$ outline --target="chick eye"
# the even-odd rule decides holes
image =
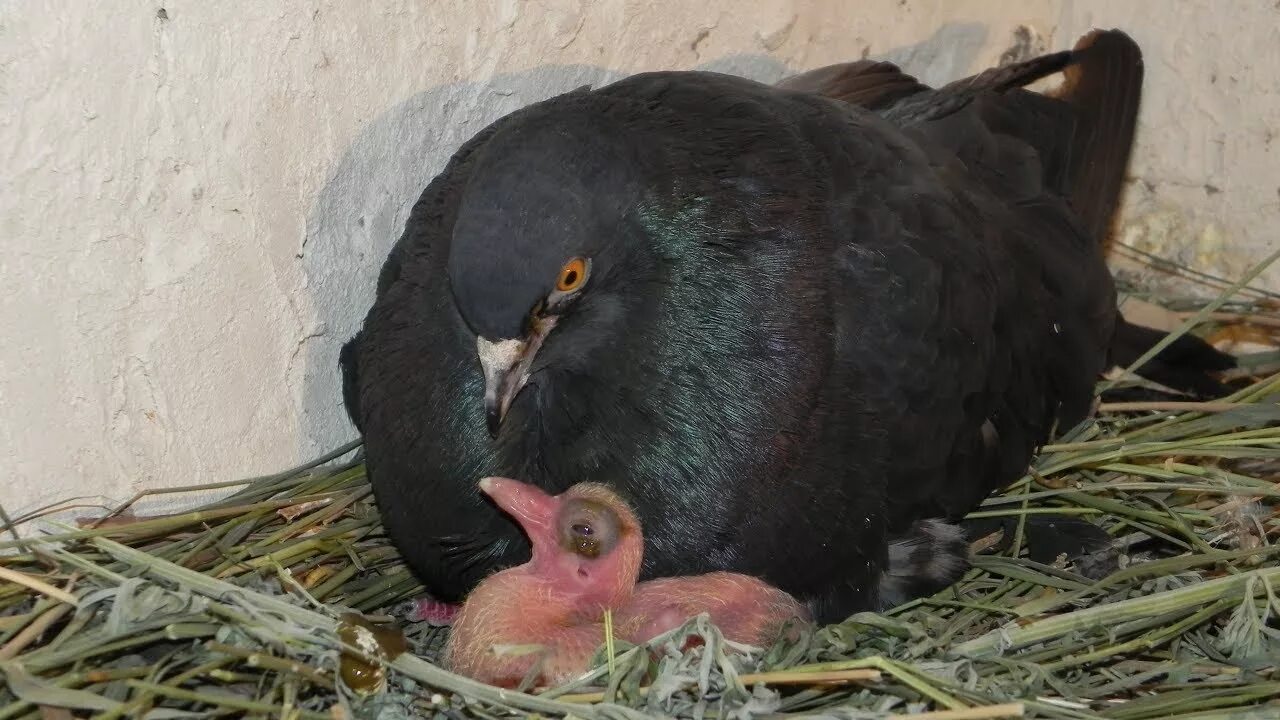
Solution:
[[[556,285],[556,290],[560,292],[572,292],[581,287],[585,281],[587,273],[587,263],[583,258],[575,257],[567,262],[560,271]]]
[[[577,522],[570,526],[571,535],[569,543],[575,553],[584,557],[591,558],[598,557],[601,550],[599,538],[595,537],[596,531],[591,525],[584,522]]]
[[[579,555],[590,558],[594,558],[598,556],[600,552],[599,542],[594,538],[587,536],[582,536],[575,539],[574,544],[574,551]]]

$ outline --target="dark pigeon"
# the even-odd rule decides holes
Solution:
[[[423,193],[381,272],[375,304],[341,357],[347,410],[364,437],[368,468],[386,530],[432,595],[456,603],[487,574],[529,560],[528,542],[516,525],[475,490],[481,476],[513,476],[556,494],[579,482],[606,483],[627,499],[646,528],[643,579],[723,570],[753,574],[803,600],[823,623],[946,586],[966,568],[967,543],[956,523],[993,491],[1023,475],[1038,445],[1088,416],[1098,376],[1112,365],[1113,344],[1131,356],[1135,337],[1121,320],[1103,251],[1130,153],[1143,75],[1140,51],[1125,34],[1114,31],[1087,35],[1077,47],[932,90],[888,63],[853,63],[797,76],[774,87],[710,72],[655,72],[556,97],[507,115],[467,142]],[[1174,367],[1170,379],[1203,391],[1208,368]],[[1025,91],[1021,86],[1061,70],[1067,81],[1052,95]]]

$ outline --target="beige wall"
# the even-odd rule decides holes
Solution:
[[[354,437],[341,409],[335,356],[370,302],[375,272],[421,189],[461,141],[503,113],[556,92],[653,68],[713,68],[773,81],[783,73],[866,55],[894,59],[931,82],[943,81],[997,62],[1026,23],[1054,50],[1093,26],[1120,26],[1137,37],[1148,56],[1148,84],[1129,211],[1132,240],[1215,273],[1236,274],[1275,244],[1280,172],[1272,144],[1280,116],[1280,12],[1272,2],[811,0],[666,2],[635,0],[227,1],[0,0],[0,461],[6,477],[0,499],[11,512],[74,495],[120,499],[139,488],[196,483],[276,470]]]

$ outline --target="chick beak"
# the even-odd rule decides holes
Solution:
[[[525,339],[511,339],[492,341],[477,336],[477,354],[482,367],[485,383],[484,399],[487,429],[492,438],[496,438],[512,402],[527,382],[533,361],[546,335],[555,324],[555,317],[547,317],[535,322],[531,334]]]
[[[555,520],[559,506],[559,500],[533,485],[507,478],[487,477],[478,482],[480,489],[493,500],[498,507],[518,522],[530,540],[535,549],[549,547],[555,543]]]

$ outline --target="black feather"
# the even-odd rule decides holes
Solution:
[[[353,424],[360,430],[362,415],[359,402],[360,397],[358,367],[358,344],[361,338],[358,333],[342,345],[339,355],[339,364],[342,375],[342,389],[344,405]]]
[[[591,91],[577,91],[513,112],[466,143],[420,197],[379,278],[378,295],[358,339],[343,352],[347,404],[364,435],[370,474],[387,531],[434,597],[459,600],[487,573],[528,558],[528,543],[515,525],[479,496],[475,483],[487,474],[517,477],[556,493],[581,480],[608,483],[632,503],[646,530],[644,577],[731,570],[758,575],[809,603],[823,622],[949,581],[914,553],[891,553],[891,543],[919,539],[922,519],[956,522],[997,488],[1019,477],[1054,425],[1070,425],[1087,414],[1116,326],[1115,292],[1100,247],[1127,159],[1142,74],[1133,41],[1115,32],[1089,38],[1074,50],[934,91],[886,65],[856,64],[779,88],[703,71],[646,73]],[[558,317],[495,439],[488,433],[476,333],[494,341],[528,331],[530,313],[554,307]],[[561,304],[552,293],[558,268],[573,255],[591,258],[591,275],[583,291]],[[1062,66],[1077,79],[1054,98],[1016,87]]]

